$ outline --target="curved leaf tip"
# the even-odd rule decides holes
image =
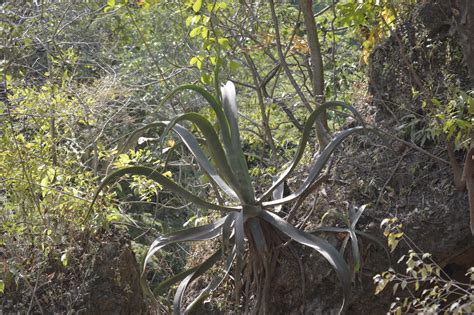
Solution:
[[[221,87],[221,92],[223,103],[224,104],[228,104],[232,112],[236,114],[237,113],[236,96],[235,86],[234,86],[233,82],[229,81],[225,84],[225,85]]]

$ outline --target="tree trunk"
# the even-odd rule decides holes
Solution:
[[[474,90],[474,1],[470,0],[451,0],[451,8],[454,18],[457,33],[460,40],[464,58],[464,61],[467,67],[470,81],[470,88]],[[470,226],[472,234],[474,235],[474,130],[471,134],[471,147],[466,156],[461,182],[464,184],[468,191],[470,210]]]
[[[304,19],[305,26],[307,31],[307,36],[310,52],[310,63],[312,74],[312,88],[316,105],[319,106],[325,101],[324,84],[324,75],[323,64],[320,45],[318,37],[317,28],[314,17],[312,6],[312,0],[302,0],[300,3]],[[324,113],[321,118],[321,122],[326,130],[328,129],[327,118],[326,113]]]
[[[474,89],[474,1],[470,0],[452,0],[451,3],[453,15],[455,18],[455,22],[456,30],[460,40],[466,65],[467,66],[470,79],[470,87]]]

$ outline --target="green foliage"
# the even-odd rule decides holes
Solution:
[[[220,285],[229,273],[233,264],[233,275],[236,294],[240,293],[246,238],[253,241],[246,245],[251,247],[248,264],[252,265],[251,261],[264,258],[271,249],[268,238],[278,231],[293,240],[316,250],[331,264],[343,285],[345,301],[350,293],[350,275],[346,264],[341,255],[334,247],[324,240],[295,228],[273,213],[272,209],[276,206],[293,201],[303,194],[317,178],[332,153],[347,136],[364,130],[358,127],[343,131],[321,152],[320,156],[311,169],[308,177],[302,186],[292,195],[271,201],[265,201],[272,193],[292,172],[300,162],[310,134],[311,127],[322,112],[332,107],[343,107],[353,110],[340,102],[326,103],[311,114],[307,121],[298,149],[292,161],[274,182],[260,197],[256,198],[246,161],[242,148],[240,133],[237,118],[237,110],[235,90],[232,83],[228,82],[221,90],[222,100],[217,99],[204,89],[193,85],[180,86],[163,101],[166,101],[178,91],[193,90],[206,99],[213,110],[219,126],[219,137],[212,123],[198,113],[188,113],[177,117],[169,122],[159,122],[148,125],[130,135],[129,141],[133,141],[146,130],[161,127],[165,128],[161,138],[163,139],[172,130],[178,135],[194,157],[197,163],[214,183],[223,193],[216,201],[208,201],[188,191],[169,178],[163,176],[159,170],[142,166],[133,166],[122,168],[104,179],[93,200],[95,201],[106,185],[116,181],[125,175],[141,175],[153,180],[166,189],[201,207],[218,210],[227,215],[213,223],[190,228],[159,237],[151,245],[145,258],[143,268],[155,253],[167,245],[180,242],[208,240],[221,237],[221,248],[199,265],[163,282],[157,291],[162,291],[173,284],[181,281],[175,296],[174,313],[180,313],[184,292],[191,282],[213,267],[220,259],[224,260],[223,276],[214,277],[211,282],[188,307],[187,311],[191,310]],[[195,126],[203,138],[202,147],[195,135],[179,123],[188,122]],[[272,229],[269,235],[267,229],[263,230],[263,225],[269,225]]]
[[[39,87],[30,87],[12,86],[5,102],[0,103],[0,190],[0,228],[2,232],[2,252],[5,258],[2,262],[0,277],[2,284],[1,293],[12,294],[16,289],[26,286],[35,281],[39,268],[49,263],[57,265],[60,270],[68,269],[73,261],[77,261],[73,253],[77,253],[77,240],[90,231],[97,231],[108,225],[108,211],[102,211],[92,220],[84,220],[89,201],[96,187],[97,178],[89,158],[93,159],[93,151],[84,150],[90,143],[90,139],[84,131],[87,127],[101,123],[100,117],[92,115],[101,104],[85,96],[80,98],[79,86],[74,94],[67,87],[54,84],[45,84]],[[110,203],[113,194],[108,193],[103,195],[104,201]],[[105,150],[96,149],[104,158],[110,154]],[[102,163],[103,159],[98,158],[97,163]]]
[[[454,143],[457,150],[461,148],[468,149],[470,146],[472,141],[471,136],[474,124],[474,98],[466,92],[455,89],[454,93],[448,98],[447,104],[443,104],[438,99],[432,99],[431,102],[433,105],[431,112],[433,116],[430,126],[433,131],[435,136],[439,136],[442,132],[448,140],[454,140]]]
[[[465,314],[474,312],[472,299],[474,295],[474,281],[473,268],[468,269],[466,275],[470,282],[464,283],[451,279],[432,258],[430,253],[421,253],[409,238],[405,236],[396,218],[383,220],[382,226],[386,228],[384,234],[387,238],[389,247],[393,250],[401,240],[410,248],[407,254],[400,257],[397,263],[400,264],[404,262],[406,268],[404,273],[398,272],[391,268],[389,270],[374,276],[374,281],[376,285],[375,294],[380,294],[390,283],[395,300],[390,307],[390,314],[405,314],[409,313],[424,314],[430,313],[457,314]]]

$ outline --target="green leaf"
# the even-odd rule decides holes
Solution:
[[[0,280],[0,294],[4,294],[5,288],[5,284],[4,280]]]
[[[260,222],[257,218],[253,217],[248,219],[248,226],[250,227],[252,238],[255,244],[255,248],[256,248],[259,255],[264,255],[268,250],[267,244],[266,241]]]
[[[217,185],[229,196],[235,200],[238,199],[236,192],[228,186],[226,182],[219,176],[213,166],[210,164],[208,159],[200,148],[198,143],[194,136],[183,127],[177,124],[175,124],[172,129],[178,133],[185,144],[190,150],[196,158],[199,164]],[[210,139],[207,143],[210,148],[215,155],[213,157],[223,174],[226,174],[229,170],[224,154],[220,155],[217,150],[222,149],[217,146],[220,142],[214,142],[213,145],[209,142],[213,140],[211,136]],[[229,174],[225,177],[232,183],[231,174]],[[210,123],[206,126],[208,130],[213,130]],[[188,113],[188,117],[192,115],[196,118],[195,113]],[[214,139],[217,139],[217,135],[215,135]]]
[[[244,211],[240,211],[236,216],[235,224],[234,228],[235,232],[235,247],[236,261],[234,277],[234,282],[236,290],[235,291],[237,296],[235,300],[240,300],[238,298],[241,288],[241,274],[243,270],[243,260],[245,248],[244,231]]]
[[[219,38],[218,41],[219,46],[221,46],[224,50],[230,48],[229,40],[226,38]]]
[[[230,167],[227,158],[221,145],[218,137],[211,123],[201,115],[196,113],[186,113],[174,119],[168,123],[166,128],[163,133],[162,140],[166,136],[170,129],[175,130],[181,136],[186,145],[196,157],[198,162],[212,179],[223,189],[226,194],[235,199],[236,195],[241,195],[240,188]],[[191,145],[186,139],[193,137],[194,136],[184,133],[184,127],[175,127],[180,121],[188,121],[193,123],[200,130],[203,135],[212,158],[216,165],[219,173],[223,176],[224,180],[234,188],[234,191],[220,183],[220,179],[204,155],[197,144]],[[185,139],[182,137],[189,136]]]
[[[208,38],[209,34],[210,33],[208,28],[204,26],[202,26],[201,37],[204,39]]]
[[[229,63],[230,70],[235,72],[236,71],[238,70],[239,66],[240,65],[236,62],[232,60]]]
[[[193,57],[191,58],[189,63],[191,64],[189,65],[193,65],[196,64],[199,60],[199,58],[195,56],[196,57]]]
[[[185,279],[189,275],[196,272],[199,268],[203,268],[203,265],[212,267],[219,259],[222,255],[220,248],[218,251],[217,251],[203,262],[203,263],[189,269],[183,271],[161,282],[152,292],[156,295],[161,295],[165,291],[175,284]]]
[[[168,245],[179,242],[197,241],[208,240],[218,237],[222,232],[222,228],[226,220],[227,216],[213,223],[201,226],[186,229],[178,231],[165,235],[161,236],[155,240],[149,248],[148,252],[143,261],[143,272],[146,268],[146,264],[157,251]]]
[[[348,129],[341,132],[337,135],[332,140],[321,153],[319,157],[313,165],[311,166],[309,175],[299,189],[295,192],[281,199],[261,203],[265,207],[270,207],[289,202],[295,200],[307,190],[321,172],[334,151],[341,143],[345,139],[349,136],[355,133],[359,133],[369,131],[372,129],[361,127],[356,127],[354,128]],[[279,185],[288,175],[293,169],[295,165],[290,165],[290,167],[281,175],[279,180],[275,182],[272,186],[259,200],[263,199],[267,194],[275,189],[277,184]],[[299,162],[299,158],[294,160],[295,164]]]
[[[156,170],[148,167],[140,166],[133,166],[131,167],[123,168],[107,176],[100,185],[95,194],[91,203],[87,216],[88,217],[92,211],[92,208],[100,193],[107,185],[118,180],[123,176],[128,175],[141,175],[153,180],[161,185],[168,190],[181,196],[182,197],[198,206],[209,209],[228,211],[233,211],[240,210],[240,207],[230,207],[213,204],[208,202],[193,194],[176,183],[160,173]]]
[[[188,16],[185,21],[186,28],[187,26],[188,28],[191,24],[193,20],[193,16]]]
[[[331,244],[324,240],[296,228],[276,215],[268,211],[264,211],[258,216],[269,223],[293,240],[301,244],[312,248],[319,252],[330,264],[335,271],[342,285],[343,291],[343,302],[341,308],[341,312],[345,309],[347,300],[349,301],[351,290],[351,275],[347,265],[342,256]]]
[[[202,4],[202,0],[196,0],[192,8],[193,8],[193,11],[196,12],[196,13],[200,11]]]
[[[211,84],[212,82],[212,76],[206,73],[203,73],[200,78],[200,81],[204,84]]]
[[[318,107],[309,117],[304,127],[302,136],[296,153],[288,168],[284,170],[278,179],[273,184],[258,200],[260,202],[268,198],[274,189],[283,182],[288,175],[293,171],[300,161],[302,157],[312,129],[313,124],[318,120],[320,115],[321,115],[331,108],[337,108],[341,107],[350,110],[363,126],[364,124],[363,120],[358,112],[352,107],[342,102],[334,101],[327,102]],[[360,126],[352,129],[347,130],[338,135],[324,150],[317,162],[321,161],[323,167],[331,154],[344,138],[348,137],[348,133],[360,132]],[[295,199],[296,194],[293,194],[291,198],[286,198],[287,201]],[[319,174],[319,170],[314,169],[317,166],[313,166],[314,173]],[[309,186],[312,182],[311,180],[310,182],[306,182],[304,186]],[[275,201],[273,201],[273,205],[275,205]]]
[[[278,186],[276,188],[272,194],[272,200],[277,200],[283,198],[284,190],[284,182],[283,182]],[[282,205],[279,205],[274,208],[275,213],[276,212],[280,212],[282,208]],[[277,176],[272,176],[272,182],[275,182],[278,178]]]
[[[196,92],[203,96],[210,105],[216,114],[222,135],[224,139],[229,139],[230,135],[229,124],[225,115],[222,107],[219,101],[215,97],[202,87],[195,85],[183,85],[178,87],[166,96],[160,103],[159,108],[160,108],[172,97],[177,93],[181,91],[187,90],[191,90]]]
[[[201,34],[203,29],[203,26],[198,26],[194,28],[190,31],[190,37],[193,38]]]
[[[250,176],[242,148],[240,137],[240,133],[238,125],[238,116],[236,100],[236,94],[234,84],[230,81],[228,81],[225,86],[221,87],[222,101],[224,112],[230,127],[230,138],[226,138],[223,134],[223,139],[231,167],[241,188],[242,197],[245,204],[255,204],[255,198]]]

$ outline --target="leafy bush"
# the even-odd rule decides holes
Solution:
[[[406,268],[405,273],[398,272],[391,268],[381,274],[374,276],[376,287],[375,295],[381,292],[391,283],[394,296],[395,300],[390,307],[390,314],[415,314],[470,314],[474,312],[474,266],[468,269],[466,275],[471,283],[462,283],[453,279],[432,259],[431,254],[422,252],[402,231],[402,224],[395,218],[383,220],[384,234],[388,240],[388,244],[392,251],[396,248],[400,241],[404,241],[410,248],[407,255],[403,255],[397,263],[405,262]]]

